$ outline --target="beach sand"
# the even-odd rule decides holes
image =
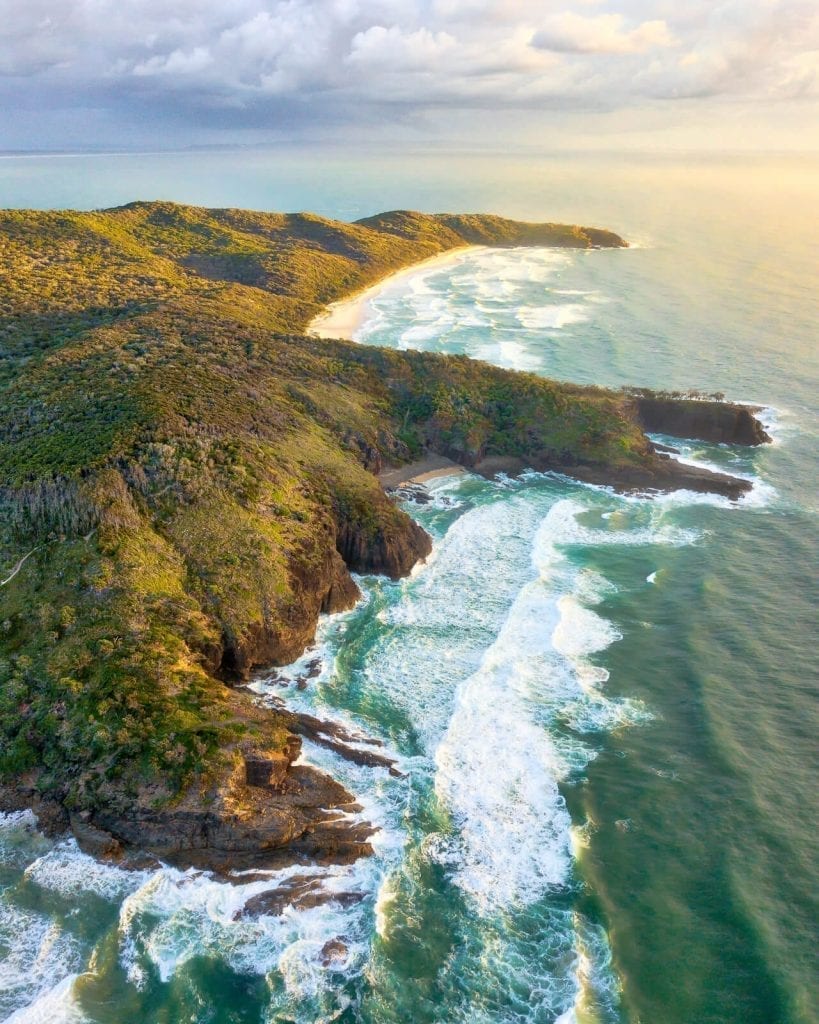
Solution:
[[[394,469],[387,470],[379,474],[379,480],[386,489],[395,488],[408,483],[421,483],[438,477],[461,474],[467,471],[459,464],[443,456],[431,455],[425,458]]]
[[[470,245],[450,250],[396,271],[364,290],[332,304],[309,324],[307,333],[321,338],[354,340],[354,335],[364,319],[370,300],[385,288],[420,271],[454,263],[464,253],[485,248],[484,246]]]

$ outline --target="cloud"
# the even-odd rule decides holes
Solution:
[[[492,111],[556,109],[625,111],[687,97],[736,102],[806,102],[819,95],[819,15],[812,0],[651,0],[26,0],[0,0],[0,134],[24,137],[18,109],[98,110],[107,122],[140,125],[155,133],[168,126],[176,140],[187,123],[192,134],[209,124],[218,132],[250,124],[308,133],[312,124],[345,128],[403,119],[418,124],[443,112],[481,108]]]
[[[565,12],[547,19],[532,38],[532,44],[535,48],[563,53],[602,54],[627,54],[642,53],[655,48],[673,46],[675,41],[664,20],[647,20],[628,30],[624,29],[624,18],[619,14],[602,14],[590,17],[570,12]]]
[[[396,70],[435,69],[448,53],[458,49],[457,40],[447,32],[434,33],[424,27],[407,33],[395,24],[389,28],[379,25],[375,25],[353,37],[346,60],[349,65],[366,65],[370,68],[381,66]]]
[[[213,63],[213,58],[207,47],[199,46],[188,52],[178,49],[165,56],[155,56],[134,65],[131,72],[137,76],[144,76],[165,74],[170,75],[193,75],[204,70]]]

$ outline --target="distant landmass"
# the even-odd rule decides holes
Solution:
[[[715,400],[577,386],[501,369],[463,357],[393,351],[306,336],[307,324],[330,303],[371,285],[395,270],[467,244],[503,246],[623,247],[627,242],[609,230],[565,225],[523,223],[486,215],[429,215],[399,210],[349,224],[311,215],[201,209],[161,202],[139,202],[99,213],[0,211],[0,810],[32,806],[46,829],[72,829],[85,850],[134,862],[144,854],[220,870],[299,859],[349,860],[369,852],[370,826],[349,821],[354,798],[326,774],[295,762],[304,735],[360,762],[394,768],[376,748],[365,752],[337,727],[303,715],[260,708],[241,684],[256,666],[291,662],[311,642],[319,613],[348,609],[360,595],[350,572],[404,576],[431,551],[429,537],[383,488],[379,473],[435,454],[479,472],[553,470],[622,489],[696,489],[740,497],[748,482],[679,463],[651,443],[644,430],[744,444],[768,441],[751,408]]]

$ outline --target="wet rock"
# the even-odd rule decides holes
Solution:
[[[640,465],[605,466],[593,465],[583,465],[560,471],[582,481],[613,487],[617,491],[664,492],[683,489],[703,493],[719,494],[736,501],[753,488],[751,481],[700,467],[681,463],[673,459],[656,455],[653,460]]]
[[[347,945],[340,938],[334,938],[325,943],[320,953],[320,960],[323,966],[328,967],[346,962],[349,950]]]
[[[37,821],[37,826],[40,831],[49,836],[58,836],[64,834],[69,828],[69,816],[64,807],[55,800],[43,797],[36,789],[35,778],[23,776],[13,783],[0,784],[0,813],[12,813],[31,809]]]
[[[379,740],[351,732],[338,723],[323,720],[307,714],[284,711],[290,728],[296,733],[338,754],[347,760],[362,766],[386,768],[393,777],[404,778],[404,774],[396,766],[396,761],[388,756],[369,750],[362,750],[357,746],[350,745],[365,743],[372,746],[384,746]]]
[[[88,813],[78,815],[71,815],[70,820],[71,829],[81,850],[90,855],[103,860],[118,860],[123,857],[124,851],[121,843],[109,832],[96,826],[90,822]]]
[[[288,906],[303,910],[334,903],[347,907],[360,902],[365,898],[363,893],[355,891],[334,891],[324,887],[324,879],[320,876],[299,874],[292,876],[276,888],[261,893],[248,900],[242,909],[234,915],[234,920],[263,916],[280,916]]]
[[[432,496],[429,491],[424,485],[420,484],[404,484],[390,491],[392,495],[402,501],[407,501],[422,505],[429,504],[432,500]]]
[[[352,570],[360,573],[386,575],[392,579],[398,579],[407,575],[418,561],[425,559],[432,551],[431,537],[413,520],[405,516],[406,522],[401,519],[401,528],[388,531],[382,528],[371,534],[366,532],[357,524],[345,521],[339,524],[336,541],[338,550],[345,562]],[[388,502],[387,496],[383,495],[384,501]]]

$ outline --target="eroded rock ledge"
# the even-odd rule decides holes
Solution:
[[[753,446],[770,443],[771,439],[756,415],[761,411],[760,407],[706,399],[689,399],[669,397],[649,392],[633,395],[633,409],[635,418],[642,428],[651,433],[660,433],[685,439],[694,439],[709,442]]]

